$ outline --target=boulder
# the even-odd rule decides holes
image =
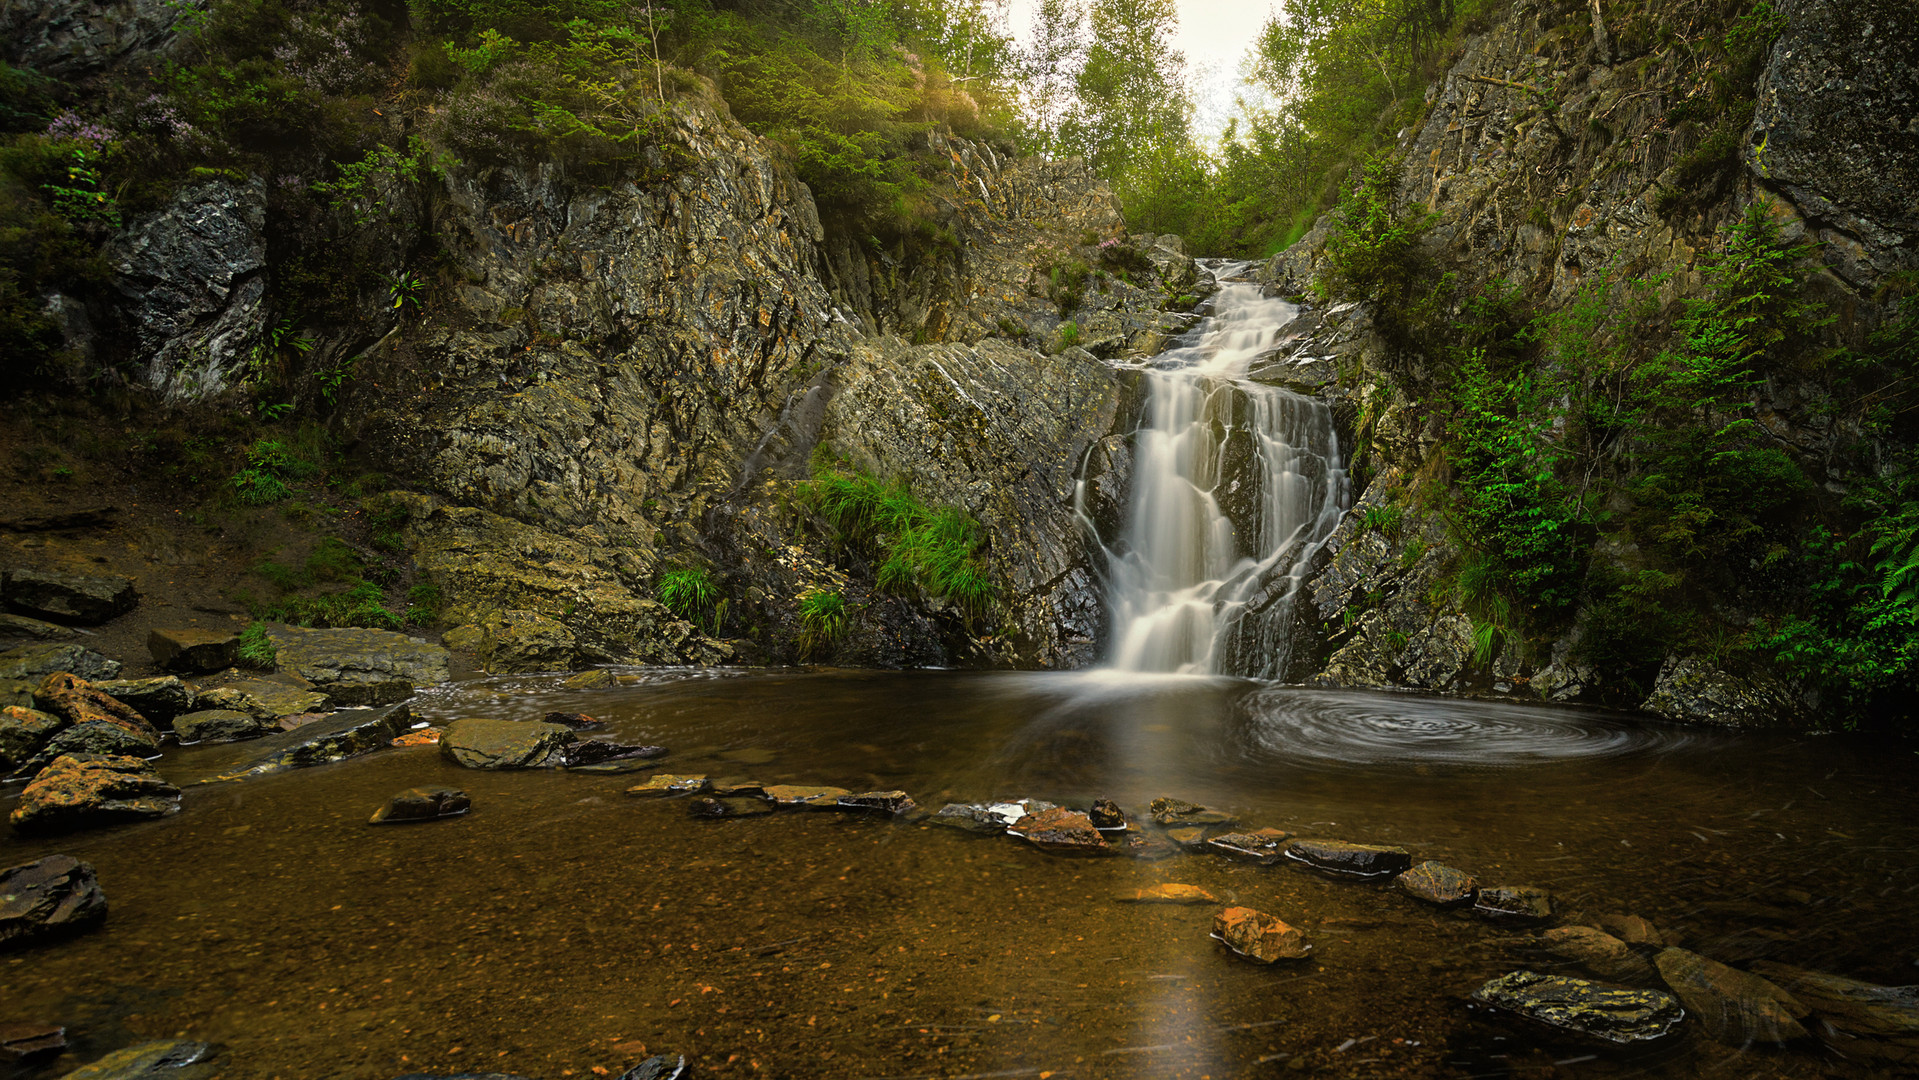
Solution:
[[[1550,893],[1544,889],[1523,885],[1502,885],[1479,889],[1474,899],[1473,914],[1492,920],[1517,923],[1538,923],[1551,920],[1553,912]]]
[[[1808,710],[1782,682],[1761,672],[1737,676],[1719,669],[1702,657],[1678,657],[1667,657],[1647,698],[1639,705],[1642,710],[1673,721],[1748,729],[1787,726],[1801,720]]]
[[[67,1074],[61,1080],[198,1080],[210,1074],[205,1063],[213,1052],[207,1043],[184,1040],[167,1040],[141,1044],[111,1053],[88,1065]]]
[[[1660,976],[1715,1040],[1730,1046],[1746,1046],[1755,1043],[1782,1043],[1808,1035],[1801,1022],[1810,1011],[1786,991],[1762,977],[1737,970],[1697,954],[1677,948],[1665,948],[1653,960]]]
[[[274,729],[250,713],[223,709],[209,709],[186,714],[175,718],[175,735],[183,746],[205,742],[231,742],[257,738]]]
[[[122,671],[120,663],[78,645],[69,643],[44,643],[23,646],[0,653],[0,679],[38,679],[57,672],[68,672],[85,679],[113,679]]]
[[[274,624],[267,630],[277,652],[277,668],[308,680],[334,707],[388,704],[410,697],[416,688],[447,681],[449,656],[446,649],[393,632],[362,628],[304,629]]]
[[[202,691],[195,700],[196,709],[220,709],[245,712],[264,722],[272,722],[284,716],[309,714],[325,708],[329,700],[328,696],[317,691],[303,679],[293,676],[244,680]]]
[[[1312,947],[1305,942],[1303,932],[1289,925],[1277,917],[1247,907],[1231,907],[1215,916],[1213,935],[1242,957],[1264,964],[1271,964],[1278,960],[1304,958]]]
[[[1009,832],[1028,841],[1043,850],[1058,854],[1081,855],[1105,855],[1111,853],[1103,836],[1086,814],[1063,808],[1052,809],[1023,816],[1008,828]]]
[[[159,733],[137,710],[100,690],[82,678],[66,672],[47,675],[35,692],[36,700],[43,710],[64,717],[76,725],[92,722],[110,723],[158,744]]]
[[[165,629],[156,628],[149,631],[147,646],[154,664],[163,670],[181,672],[206,672],[223,670],[237,664],[239,635],[236,631],[195,628]]]
[[[1173,883],[1164,883],[1119,894],[1117,899],[1123,902],[1158,904],[1189,905],[1218,903],[1217,898],[1210,892],[1197,886]]]
[[[126,756],[143,759],[159,753],[159,741],[117,725],[96,720],[65,727],[50,738],[34,756],[12,774],[12,779],[28,779],[42,772],[60,757],[74,755]]]
[[[78,754],[60,756],[47,765],[21,793],[19,805],[8,818],[15,829],[24,832],[47,832],[165,816],[179,810],[180,790],[162,779],[146,760],[133,756]]]
[[[423,822],[465,814],[471,807],[470,797],[460,789],[443,786],[409,788],[391,797],[369,819],[370,824]]]
[[[642,783],[627,789],[627,794],[642,797],[667,797],[703,793],[711,787],[708,777],[701,776],[685,776],[669,774],[658,774]]]
[[[1275,864],[1283,858],[1283,843],[1291,835],[1282,830],[1267,828],[1248,832],[1235,832],[1213,836],[1206,841],[1206,847],[1213,852],[1233,858],[1265,865]]]
[[[1919,1064],[1919,986],[1881,986],[1835,975],[1760,960],[1753,965],[1754,973],[1783,988],[1815,1013],[1827,1028],[1849,1038],[1830,1040],[1848,1056],[1860,1056]]]
[[[55,855],[0,870],[0,951],[9,951],[83,932],[104,922],[108,906],[91,865],[66,855]]]
[[[562,686],[569,689],[596,689],[614,685],[616,681],[612,673],[603,669],[593,669],[573,675],[563,681]],[[449,640],[449,647],[453,646]]]
[[[1653,983],[1657,978],[1657,972],[1645,958],[1626,943],[1600,930],[1584,926],[1568,926],[1545,931],[1539,937],[1545,948],[1556,956],[1579,964],[1598,977],[1613,981],[1640,984]]]
[[[1464,872],[1433,861],[1425,861],[1400,874],[1394,879],[1394,883],[1400,890],[1421,901],[1443,907],[1458,906],[1472,902],[1478,889],[1475,877]]]
[[[95,681],[94,688],[137,711],[157,728],[169,725],[176,716],[193,711],[196,707],[196,689],[175,676]]]
[[[774,808],[762,799],[750,797],[715,797],[703,796],[692,799],[688,804],[691,815],[697,818],[731,818],[771,814]]]
[[[268,735],[248,746],[248,757],[232,764],[228,769],[208,782],[224,781],[335,762],[391,746],[392,740],[409,729],[414,717],[405,704],[378,710],[353,708],[281,733]]]
[[[78,632],[71,627],[13,614],[0,612],[0,636],[28,638],[44,641],[59,641],[74,638]]]
[[[563,726],[541,722],[503,720],[483,718],[463,718],[445,726],[439,743],[441,756],[466,768],[490,770],[533,768],[560,765],[566,762],[566,747],[577,739],[574,732]]]
[[[1287,857],[1324,871],[1338,874],[1372,878],[1396,875],[1411,868],[1411,856],[1406,850],[1399,847],[1319,840],[1294,840],[1286,850]]]
[[[1115,801],[1104,797],[1095,801],[1089,811],[1088,816],[1095,828],[1103,830],[1120,830],[1126,828],[1127,820],[1123,811]]]
[[[104,623],[134,608],[140,598],[132,579],[116,576],[93,576],[16,568],[0,575],[0,591],[7,606],[31,615],[86,625]]]
[[[1676,999],[1660,991],[1610,987],[1575,978],[1520,971],[1486,982],[1472,995],[1476,1000],[1562,1031],[1618,1044],[1656,1040],[1670,1033],[1685,1015]]]
[[[65,718],[21,706],[0,706],[0,773],[10,773],[23,766],[44,748],[54,735],[68,724]]]
[[[879,813],[894,816],[908,815],[917,810],[917,804],[904,791],[888,790],[841,795],[836,800],[836,807],[843,809]]]

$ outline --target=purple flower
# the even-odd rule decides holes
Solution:
[[[100,123],[85,120],[70,110],[61,113],[49,125],[45,133],[48,138],[58,141],[85,142],[96,152],[117,138],[117,133]]]

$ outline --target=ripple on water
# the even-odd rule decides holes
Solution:
[[[1297,762],[1358,766],[1404,763],[1499,768],[1582,759],[1651,755],[1702,745],[1717,737],[1714,733],[1686,730],[1654,720],[1582,708],[1387,694],[1267,687],[1249,694],[1240,702],[1242,750],[1255,756]]]

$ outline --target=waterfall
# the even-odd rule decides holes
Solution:
[[[1108,549],[1112,640],[1108,664],[1119,671],[1284,677],[1290,644],[1294,599],[1312,556],[1331,534],[1350,497],[1330,409],[1318,399],[1257,381],[1278,346],[1280,330],[1298,314],[1296,306],[1266,296],[1258,285],[1229,280],[1246,264],[1226,264],[1213,270],[1222,283],[1209,315],[1170,349],[1147,362],[1145,412],[1135,438],[1129,514],[1119,543]]]

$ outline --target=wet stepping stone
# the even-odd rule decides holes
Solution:
[[[535,768],[564,764],[568,761],[569,745],[577,740],[572,730],[557,724],[484,718],[462,718],[445,726],[439,745],[442,758],[466,768],[485,770],[505,770]]]
[[[1283,858],[1283,844],[1291,835],[1283,830],[1269,828],[1248,832],[1228,833],[1212,837],[1206,841],[1206,846],[1215,853],[1261,865],[1273,865]]]
[[[444,786],[410,788],[393,796],[369,818],[370,825],[412,823],[436,820],[465,814],[471,807],[470,797],[462,790]]]
[[[1136,903],[1182,905],[1210,904],[1219,902],[1213,894],[1201,887],[1185,884],[1165,883],[1122,893],[1115,898],[1122,902]]]
[[[1410,897],[1441,907],[1452,907],[1472,903],[1477,891],[1477,881],[1473,876],[1463,871],[1432,861],[1426,861],[1398,875],[1393,883]]]
[[[982,835],[1003,835],[1007,830],[1006,824],[985,808],[972,804],[948,803],[928,819],[930,823]]]
[[[1215,916],[1212,936],[1242,957],[1263,964],[1270,964],[1282,959],[1296,959],[1305,957],[1312,947],[1304,941],[1304,933],[1275,916],[1245,907],[1231,907]]]
[[[1660,991],[1611,987],[1581,979],[1520,970],[1485,983],[1471,995],[1478,1001],[1562,1031],[1619,1044],[1656,1040],[1670,1033],[1685,1015],[1679,1001]]]
[[[1094,827],[1106,831],[1124,830],[1128,824],[1124,813],[1117,803],[1110,799],[1102,798],[1094,802],[1088,813],[1089,818]]]
[[[1058,807],[1035,814],[1026,815],[1009,827],[1008,831],[1051,853],[1074,855],[1105,855],[1111,853],[1105,838],[1094,826],[1086,814]]]
[[[1236,823],[1238,819],[1234,815],[1170,797],[1159,797],[1150,804],[1149,811],[1154,821],[1163,826],[1228,826]]]
[[[840,795],[836,800],[837,807],[841,809],[878,813],[894,816],[907,815],[918,809],[917,805],[905,791],[889,790]]]
[[[642,783],[627,789],[627,794],[642,797],[668,797],[703,793],[710,788],[710,780],[704,776],[684,776],[672,774],[658,774]]]
[[[1374,878],[1400,874],[1411,867],[1411,854],[1401,847],[1322,840],[1294,840],[1285,852],[1288,857],[1329,873],[1366,878]]]
[[[203,1064],[213,1055],[208,1043],[185,1040],[165,1040],[136,1045],[109,1054],[86,1066],[66,1074],[61,1080],[158,1080],[163,1077],[172,1080],[199,1080],[208,1075],[212,1066]]]
[[[1809,1010],[1788,992],[1760,976],[1738,970],[1686,950],[1667,947],[1653,961],[1666,984],[1715,1040],[1730,1046],[1747,1046],[1755,1042],[1777,1044],[1808,1036],[1800,1021],[1809,1016]]]
[[[260,737],[277,728],[247,712],[222,709],[211,709],[184,714],[175,718],[174,731],[181,745],[189,745],[205,742],[234,742]]]
[[[1553,913],[1550,893],[1545,889],[1522,885],[1503,885],[1479,889],[1474,900],[1473,914],[1494,921],[1517,923],[1541,923],[1551,920]]]
[[[1166,839],[1183,849],[1196,850],[1204,848],[1208,830],[1201,826],[1183,826],[1165,829]]]
[[[764,788],[763,797],[776,805],[822,809],[838,809],[838,798],[852,794],[848,789],[828,786],[786,785],[772,785]]]
[[[562,748],[559,759],[565,768],[574,769],[616,761],[650,761],[667,755],[667,749],[659,746],[622,743],[605,738],[575,741]]]
[[[0,1023],[0,1057],[20,1061],[44,1055],[57,1053],[67,1047],[64,1027],[58,1024],[34,1022]]]
[[[733,818],[773,814],[773,806],[756,797],[737,797],[721,798],[702,796],[693,799],[688,803],[691,815],[697,818]]]

